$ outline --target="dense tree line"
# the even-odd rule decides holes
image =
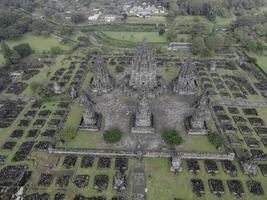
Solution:
[[[179,15],[201,15],[207,17],[207,19],[211,21],[215,20],[216,16],[226,17],[229,16],[231,11],[233,11],[237,15],[242,15],[242,11],[254,9],[252,8],[258,8],[265,5],[265,1],[263,0],[168,0],[165,7],[169,10],[169,14],[171,17]]]
[[[8,8],[12,7],[17,8],[22,8],[29,12],[35,11],[34,10],[38,5],[38,1],[34,0],[1,0],[0,2],[0,6],[3,8]]]
[[[267,33],[267,13],[262,14],[242,16],[238,17],[234,24],[232,26],[232,31],[238,43],[239,43],[248,50],[251,51],[258,53],[262,53],[266,48],[264,41],[266,41]]]
[[[11,49],[6,43],[2,42],[1,45],[1,52],[3,55],[4,56],[6,65],[15,64],[19,63],[21,60],[22,59],[28,56],[33,53],[33,51],[31,47],[28,43],[22,43],[15,46]]]
[[[31,23],[32,23],[32,19],[29,17],[14,11],[9,10],[5,11],[4,10],[0,10],[0,40],[13,39],[18,37],[29,31]]]

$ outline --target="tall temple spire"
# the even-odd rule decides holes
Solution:
[[[147,40],[144,38],[143,42],[139,48],[138,49],[134,57],[132,62],[130,75],[129,86],[135,90],[140,92],[145,89],[150,93],[155,90],[158,86],[158,82],[156,74],[156,63],[154,57],[153,51],[148,47]]]
[[[151,72],[155,71],[156,67],[155,61],[154,57],[153,52],[148,46],[147,40],[148,39],[144,38],[142,43],[140,47],[138,49],[136,53],[132,63],[132,67],[135,71],[140,72]]]
[[[184,64],[178,77],[172,81],[171,85],[173,90],[175,93],[184,94],[194,94],[197,90],[196,80],[195,76],[195,72],[194,70],[191,56],[189,56],[185,64]]]
[[[106,67],[106,65],[104,59],[101,55],[97,55],[93,71],[93,79],[91,84],[91,88],[93,92],[100,94],[106,93],[112,91],[113,89],[114,84],[113,81],[110,76]]]

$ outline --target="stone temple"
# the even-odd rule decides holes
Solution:
[[[192,115],[185,119],[185,125],[187,129],[188,133],[188,134],[203,135],[207,134],[207,129],[205,120],[206,120],[208,112],[207,102],[208,102],[207,94],[205,93],[203,93],[200,98]]]
[[[106,67],[105,61],[101,55],[98,55],[96,58],[94,67],[93,72],[93,79],[91,84],[91,88],[92,92],[97,94],[100,95],[104,93],[107,93],[113,90],[114,84],[114,82],[110,76]]]
[[[193,95],[197,93],[197,84],[195,76],[195,73],[191,57],[190,56],[187,60],[178,77],[171,82],[171,88],[175,94],[176,93],[183,95]]]
[[[141,99],[138,103],[137,110],[134,116],[133,126],[131,132],[134,133],[154,133],[153,122],[153,118],[148,101],[146,94],[143,94],[143,95]]]
[[[127,77],[127,82],[126,93],[130,93],[130,95],[134,96],[138,96],[139,94],[145,90],[146,90],[149,97],[153,97],[158,96],[161,92],[162,94],[162,82],[159,76],[157,78],[156,71],[157,68],[153,52],[148,46],[147,41],[148,40],[144,39],[142,44],[137,51],[132,61],[130,72]]]
[[[82,121],[80,126],[80,130],[89,131],[99,131],[101,126],[101,115],[95,112],[93,103],[89,98],[85,92],[84,91],[81,95],[80,99],[80,103],[83,108],[83,116]]]

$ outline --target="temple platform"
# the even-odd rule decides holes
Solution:
[[[186,130],[189,135],[207,135],[208,133],[208,131],[206,123],[204,123],[204,127],[202,129],[198,129],[194,128],[191,126],[191,122],[190,122],[192,117],[191,116],[186,118],[185,117],[184,123]]]

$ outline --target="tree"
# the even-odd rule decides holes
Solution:
[[[33,51],[31,47],[28,43],[22,43],[13,47],[14,50],[17,51],[17,52],[20,56],[22,58],[26,57],[33,53]]]
[[[71,17],[71,21],[75,24],[79,24],[85,22],[86,18],[85,17],[82,13],[73,13]]]
[[[117,128],[113,128],[113,129],[106,130],[103,135],[103,137],[106,143],[116,143],[120,141],[122,136],[122,134],[121,130]]]
[[[218,50],[224,46],[224,37],[218,34],[214,34],[216,35],[212,35],[206,38],[205,43],[206,41],[206,46],[211,50]]]
[[[62,53],[62,49],[59,47],[51,47],[50,50],[51,55],[54,56]]]
[[[218,148],[222,145],[223,141],[223,139],[221,135],[219,133],[213,132],[214,133],[209,133],[208,136],[209,141]]]
[[[117,73],[120,73],[124,71],[124,67],[119,65],[118,67],[117,65],[115,69]]]
[[[168,41],[173,42],[171,41],[176,41],[177,37],[177,32],[174,28],[170,28],[166,33],[166,37]]]
[[[160,37],[161,36],[165,33],[165,29],[161,28],[158,33],[159,33]]]
[[[13,64],[15,64],[19,62],[20,60],[21,59],[19,54],[17,54],[19,53],[15,51],[10,49],[10,48],[6,43],[2,42],[1,45],[1,51],[5,59],[5,61],[6,65]]]
[[[126,20],[128,17],[127,13],[123,13],[122,16],[122,20]]]
[[[89,38],[84,36],[80,36],[80,38],[79,36],[77,40],[79,41],[79,45],[82,46],[87,46],[89,42]]]
[[[169,18],[173,18],[177,16],[178,15],[180,10],[178,5],[177,4],[176,0],[169,0],[168,3],[168,7],[167,7],[169,11],[168,12],[168,16]]]
[[[49,32],[49,27],[47,23],[46,22],[46,21],[39,19],[38,19],[34,20],[34,21],[31,26],[32,26],[33,33],[37,35],[41,35],[43,31],[44,32]]]
[[[192,42],[192,52],[195,54],[202,54],[205,49],[207,48],[205,43],[203,37],[195,37]]]
[[[169,130],[165,130],[162,135],[162,138],[165,142],[166,143],[170,145],[178,145],[182,143],[182,137],[178,134],[176,130],[172,129],[167,129]]]

